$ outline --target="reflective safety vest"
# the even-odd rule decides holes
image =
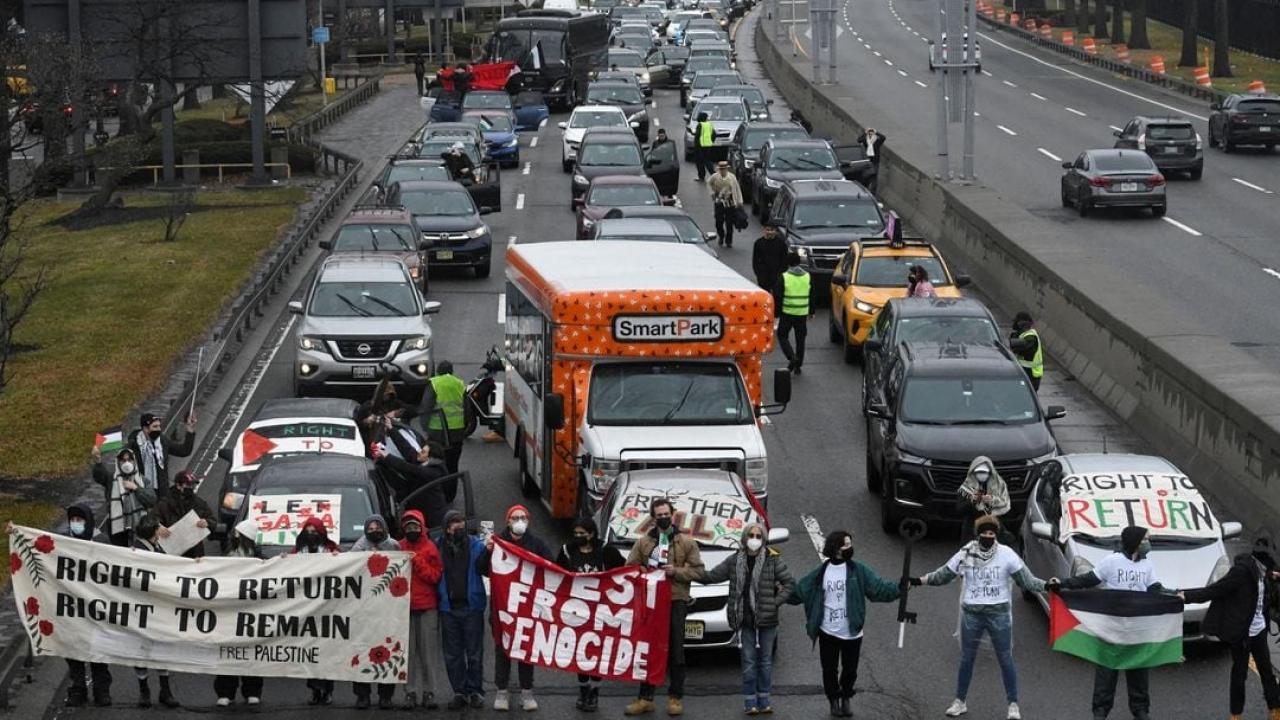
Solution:
[[[435,411],[427,418],[426,426],[429,431],[441,431],[441,413],[443,413],[447,430],[460,430],[465,426],[464,407],[465,385],[461,379],[451,374],[433,376],[430,381],[436,400]]]
[[[714,126],[708,121],[704,121],[699,124],[698,147],[710,147],[714,145]]]
[[[805,316],[809,314],[811,279],[809,273],[805,271],[798,275],[788,271],[783,273],[783,289],[782,314],[797,316]]]
[[[1029,360],[1019,356],[1018,361],[1019,365],[1028,370],[1032,378],[1042,378],[1044,369],[1043,364],[1043,351],[1038,332],[1034,329],[1029,329],[1018,335],[1019,339],[1024,339],[1033,336],[1036,340],[1036,348],[1033,357]]]

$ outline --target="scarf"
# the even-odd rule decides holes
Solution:
[[[966,553],[962,561],[962,566],[974,569],[980,568],[986,565],[995,558],[997,552],[1000,545],[998,541],[992,544],[990,548],[985,550],[981,548],[980,543],[976,539],[967,543],[962,549]]]
[[[152,441],[145,430],[140,430],[138,434],[138,444],[142,457],[142,468],[143,474],[152,486],[158,486],[159,472],[163,471],[165,467],[164,450],[162,444],[162,434]]]
[[[741,593],[745,590],[749,606],[754,620],[757,615],[757,590],[760,583],[762,568],[764,564],[766,549],[762,547],[755,559],[750,577],[747,576],[747,558],[748,554],[746,550],[741,550],[737,555],[735,571],[738,592]],[[739,612],[740,620],[745,616],[745,612]]]
[[[109,533],[115,535],[132,530],[137,520],[143,514],[143,509],[138,502],[133,491],[126,489],[123,484],[127,481],[131,481],[140,486],[145,485],[145,480],[137,473],[127,476],[121,474],[117,471],[112,482],[108,513]]]

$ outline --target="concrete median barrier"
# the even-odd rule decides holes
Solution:
[[[1186,470],[1223,511],[1252,529],[1277,527],[1280,514],[1280,383],[1276,374],[1217,334],[1213,328],[1201,326],[1152,296],[1153,290],[1168,294],[1178,290],[1150,285],[1098,264],[1080,250],[1080,237],[1066,225],[1033,215],[989,187],[941,183],[920,166],[929,158],[917,148],[911,162],[893,148],[893,119],[869,99],[855,96],[845,86],[814,86],[792,61],[789,46],[779,53],[763,22],[757,23],[754,38],[758,58],[782,96],[820,132],[842,142],[851,142],[868,126],[884,129],[891,139],[884,149],[877,187],[883,200],[942,247],[954,264],[963,267],[990,297],[1011,310],[1028,309],[1035,317],[1049,355],[1138,433],[1156,451]]]

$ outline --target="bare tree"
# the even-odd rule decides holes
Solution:
[[[1131,23],[1129,35],[1129,47],[1139,49],[1150,49],[1150,43],[1147,32],[1147,0],[1131,0]]]
[[[194,188],[181,188],[170,193],[163,219],[163,227],[164,231],[163,238],[164,242],[175,242],[183,226],[194,208]]]
[[[1214,55],[1212,75],[1216,77],[1228,78],[1233,76],[1230,62],[1229,29],[1229,0],[1215,0],[1214,8],[1215,20],[1214,43]]]
[[[10,377],[8,362],[16,350],[14,339],[16,330],[47,285],[48,278],[46,266],[28,268],[26,262],[25,243],[14,227],[14,215],[25,198],[5,192],[0,198],[0,395],[2,395]]]
[[[1178,65],[1185,67],[1197,67],[1199,63],[1197,48],[1198,34],[1198,0],[1183,0],[1183,12],[1181,53]]]
[[[1104,39],[1109,37],[1107,21],[1107,9],[1106,0],[1094,0],[1094,34],[1097,39]]]
[[[1111,39],[1114,44],[1123,44],[1125,40],[1124,13],[1124,0],[1114,0],[1113,5],[1112,28]]]

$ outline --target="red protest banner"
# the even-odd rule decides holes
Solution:
[[[515,62],[500,62],[498,63],[486,63],[471,65],[470,70],[472,76],[470,85],[471,89],[480,90],[503,90],[511,76],[519,71]]]
[[[490,573],[494,634],[500,648],[512,659],[557,670],[599,676],[609,680],[662,684],[666,672],[671,588],[661,573],[630,566],[603,573],[575,574],[495,537]]]

